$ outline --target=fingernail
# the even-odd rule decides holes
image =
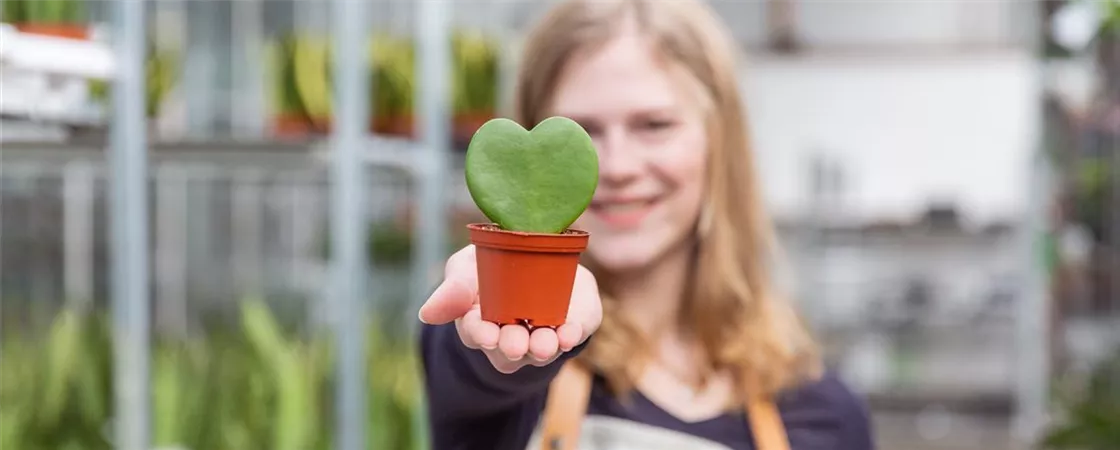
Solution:
[[[482,348],[486,350],[494,350],[498,347],[495,345],[480,345],[481,347]]]
[[[422,318],[422,312],[423,308],[422,308],[418,311],[418,315],[417,317],[420,322],[426,324],[430,324]]]

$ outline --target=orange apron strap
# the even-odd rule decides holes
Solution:
[[[586,410],[591,391],[592,377],[590,372],[577,364],[568,362],[564,364],[550,385],[542,418],[542,435],[541,450],[577,450],[580,429]]]
[[[569,362],[564,365],[550,386],[542,419],[541,450],[577,450],[580,428],[585,414],[590,393],[592,376],[588,370],[574,363]],[[746,402],[744,406],[755,441],[757,450],[790,450],[785,428],[777,409],[772,401],[758,399]]]
[[[772,401],[758,399],[747,401],[746,406],[746,412],[749,419],[757,450],[790,450],[788,439],[785,428],[776,406]]]

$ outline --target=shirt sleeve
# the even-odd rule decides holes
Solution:
[[[543,408],[549,385],[564,362],[580,353],[589,341],[560,356],[555,362],[544,367],[526,366],[511,374],[498,372],[481,351],[471,349],[463,345],[453,323],[442,325],[421,325],[421,348],[433,449],[458,448],[514,448],[530,436]]]

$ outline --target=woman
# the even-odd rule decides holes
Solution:
[[[872,448],[866,408],[833,376],[823,372],[817,349],[789,302],[777,290],[768,270],[773,235],[760,195],[747,137],[735,61],[737,49],[720,23],[700,1],[587,0],[561,2],[529,35],[516,88],[516,120],[529,128],[548,116],[562,115],[578,121],[592,137],[600,156],[600,183],[591,206],[576,224],[593,235],[577,274],[567,323],[555,329],[497,325],[480,320],[473,247],[465,248],[448,259],[444,282],[420,310],[423,353],[434,449],[575,448],[573,440],[554,442],[549,436],[578,438],[579,448],[864,450]],[[766,422],[767,404],[778,411]]]

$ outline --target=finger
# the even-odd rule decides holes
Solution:
[[[443,324],[463,316],[472,304],[477,301],[477,274],[474,245],[468,245],[451,256],[445,265],[445,279],[420,309],[419,318],[422,322],[430,324]]]
[[[450,257],[445,265],[445,277],[449,279],[455,279],[476,295],[478,290],[476,253],[474,245],[469,245],[455,253]]]
[[[567,323],[560,326],[556,332],[558,340],[558,346],[560,350],[566,352],[570,351],[581,343],[583,336],[582,326],[577,323]]]
[[[474,350],[478,350],[480,347],[475,341],[471,332],[472,328],[468,325],[469,321],[465,324],[464,319],[471,314],[469,312],[463,317],[455,320],[455,326],[458,336],[463,344],[467,347]]]
[[[479,348],[490,350],[497,348],[499,342],[500,332],[498,325],[494,323],[482,320],[479,307],[473,307],[461,320],[461,329],[465,330],[466,338]],[[461,338],[465,337],[461,334]]]
[[[529,342],[529,335],[528,331],[524,326],[518,325],[507,325],[502,327],[501,326],[498,347],[502,354],[508,359],[512,361],[517,361],[524,357],[528,350]]]
[[[464,283],[457,279],[449,278],[444,281],[420,308],[419,313],[419,320],[427,324],[438,325],[445,324],[463,316],[470,310],[474,303],[475,293]]]
[[[556,331],[550,328],[538,328],[531,331],[529,342],[529,353],[532,358],[538,361],[547,361],[556,355],[559,347]]]

